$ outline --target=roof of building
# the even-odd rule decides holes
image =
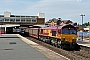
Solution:
[[[0,27],[9,27],[20,26],[19,24],[8,24],[4,25],[0,25]]]

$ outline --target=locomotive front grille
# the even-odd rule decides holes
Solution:
[[[78,35],[72,35],[66,34],[62,34],[61,38],[62,36],[61,40],[64,41],[66,41],[71,43],[72,42],[76,42],[77,36]]]

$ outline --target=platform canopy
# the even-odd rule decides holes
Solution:
[[[0,25],[0,27],[10,27],[21,26],[19,24],[15,25],[17,24],[7,24],[3,25]]]

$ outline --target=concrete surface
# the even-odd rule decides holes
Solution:
[[[20,41],[20,37],[19,39],[16,35],[3,35],[1,36],[0,34],[0,60],[51,60],[44,55],[35,49],[33,48],[32,47],[21,40]],[[8,37],[8,38],[7,39],[7,37]],[[9,37],[10,37],[10,38],[9,39]],[[11,43],[13,44],[10,44]]]

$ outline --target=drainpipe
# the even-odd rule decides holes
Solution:
[[[5,35],[6,33],[6,24],[5,26]]]

